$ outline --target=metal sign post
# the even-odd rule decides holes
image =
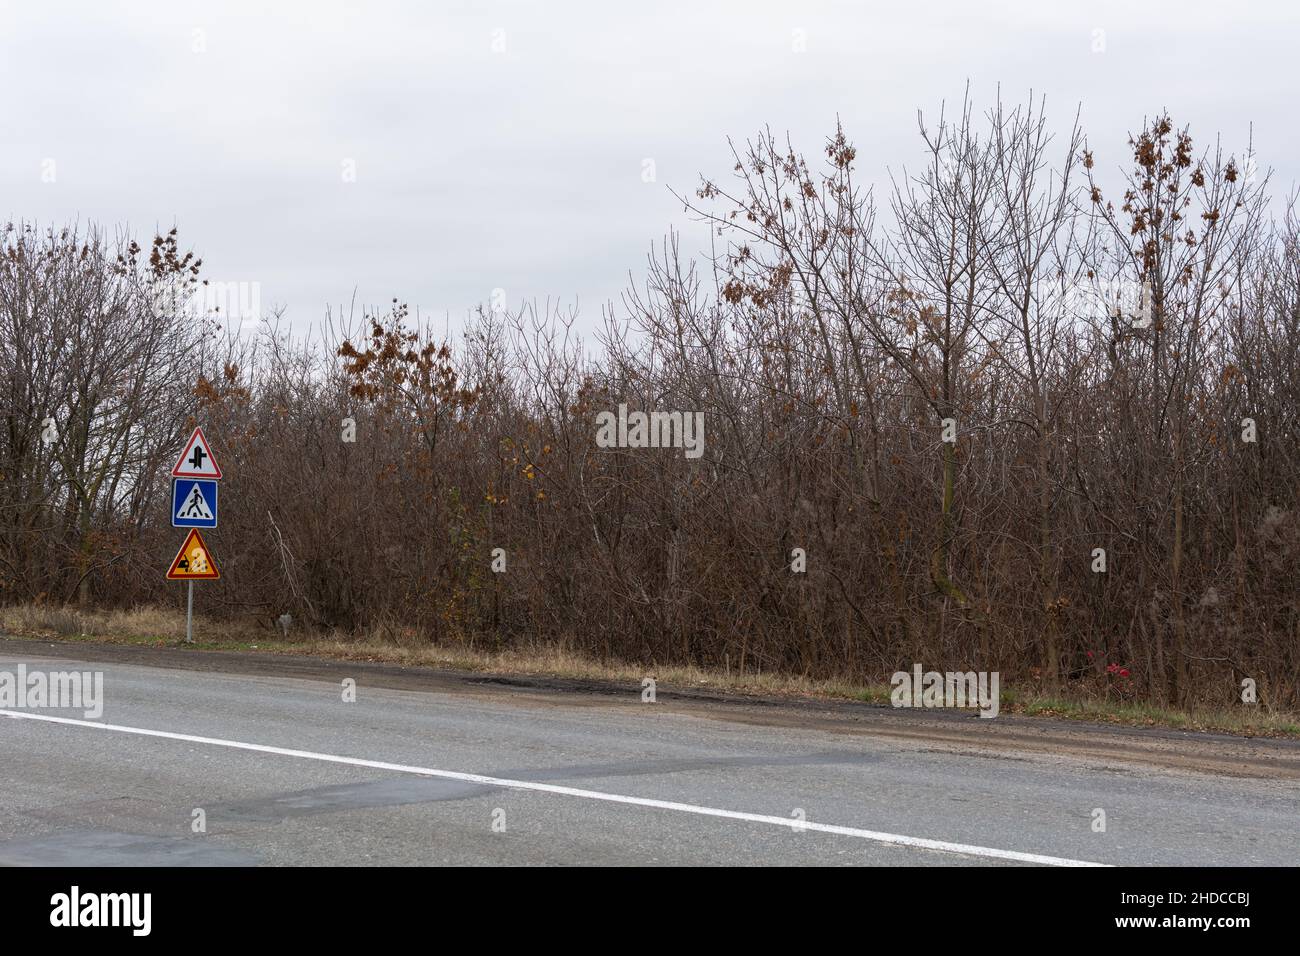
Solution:
[[[186,643],[193,643],[193,581],[218,579],[221,573],[197,528],[216,528],[218,521],[218,481],[223,477],[201,428],[195,428],[172,472],[172,526],[191,529],[165,576],[172,580],[185,580],[187,584]]]

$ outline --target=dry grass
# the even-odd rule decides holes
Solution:
[[[400,632],[384,629],[380,634],[355,637],[304,632],[296,627],[285,637],[270,626],[253,620],[217,623],[197,615],[194,620],[195,649],[248,650],[482,672],[498,672],[579,679],[640,681],[650,675],[663,684],[721,689],[737,693],[865,699],[866,688],[835,681],[819,681],[772,673],[725,674],[692,667],[657,667],[621,662],[603,662],[551,642],[496,650],[466,645],[434,645],[414,640]],[[76,609],[34,605],[0,608],[0,631],[17,636],[40,637],[158,646],[183,646],[185,620],[183,611],[151,606],[122,610]],[[875,699],[888,701],[888,687],[882,687]]]
[[[88,639],[166,641],[184,633],[184,617],[177,612],[153,607],[142,607],[129,610],[86,610],[78,608],[31,604],[0,609],[0,627],[4,632],[22,636]]]
[[[22,637],[235,651],[244,650],[457,670],[638,683],[649,675],[663,686],[771,697],[853,700],[885,705],[890,701],[887,683],[872,686],[773,673],[744,673],[597,660],[551,642],[500,649],[420,643],[399,632],[353,638],[292,630],[286,635],[257,620],[217,623],[196,615],[194,645],[184,645],[184,612],[150,605],[126,610],[77,609],[39,605],[0,607],[0,632]],[[1137,726],[1157,726],[1251,736],[1300,738],[1300,715],[1254,710],[1197,709],[1188,711],[1080,697],[1003,688],[1000,712]]]

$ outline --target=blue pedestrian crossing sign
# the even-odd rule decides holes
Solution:
[[[217,527],[218,493],[218,481],[198,479],[176,478],[173,482],[172,523],[173,527],[204,528],[213,528]]]

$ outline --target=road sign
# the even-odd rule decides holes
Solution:
[[[196,427],[171,474],[174,478],[191,478],[216,480],[222,478],[222,473],[213,456],[201,427]]]
[[[189,479],[178,478],[173,480],[172,526],[176,527],[213,528],[218,525],[218,484],[217,480]]]
[[[214,560],[198,530],[191,529],[165,577],[174,580],[207,580],[218,579],[220,575]]]

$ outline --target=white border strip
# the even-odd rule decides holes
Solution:
[[[1101,867],[1107,864],[907,836],[760,814],[527,781],[378,761],[208,737],[0,709],[0,716],[103,730],[360,767],[446,779],[497,787],[545,793],[778,826],[796,831],[807,830],[870,840],[878,843],[1025,863],[1069,867]]]

